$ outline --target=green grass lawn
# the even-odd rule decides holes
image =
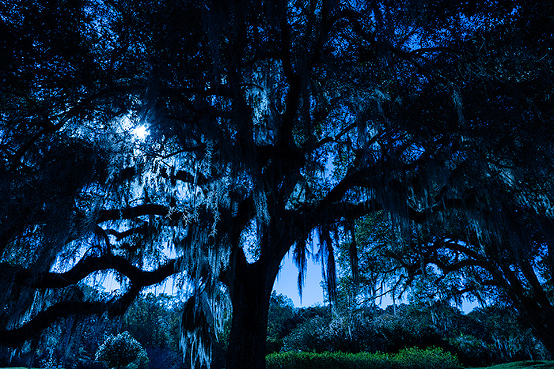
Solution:
[[[515,362],[503,364],[480,368],[478,369],[525,369],[529,368],[538,369],[543,369],[554,368],[554,361],[521,361],[519,362]]]

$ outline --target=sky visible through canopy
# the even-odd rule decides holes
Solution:
[[[308,258],[307,263],[307,268],[301,298],[298,289],[298,270],[290,253],[288,253],[281,263],[281,268],[274,285],[274,289],[278,294],[282,294],[290,298],[296,307],[307,307],[321,305],[325,305],[325,300],[321,265]],[[150,135],[150,128],[149,124],[142,123],[138,125],[126,116],[122,121],[122,128],[130,133],[137,141],[137,143],[144,142],[146,138]],[[157,286],[153,286],[148,292],[152,291],[155,293],[166,293],[172,295],[179,295],[179,288],[175,287],[172,281],[168,280]],[[119,283],[109,276],[103,283],[104,287],[107,291],[112,292],[120,288]],[[464,299],[461,309],[466,314],[479,305],[475,302],[471,302]],[[383,309],[392,304],[394,300],[389,296],[384,296],[376,302]],[[333,172],[332,158],[329,158],[326,167],[329,173]],[[400,299],[395,303],[406,303],[405,299]],[[185,294],[189,293],[186,288]]]
[[[321,266],[308,259],[305,281],[302,294],[302,300],[300,298],[297,286],[298,270],[294,264],[291,256],[287,255],[281,264],[281,269],[274,286],[274,290],[279,294],[285,295],[291,299],[296,307],[307,307],[317,305],[324,305],[324,293],[322,285],[322,281]],[[465,314],[469,313],[473,309],[479,305],[475,302],[471,302],[464,299],[461,309]],[[392,300],[390,296],[386,296],[377,302],[383,309],[392,304]],[[401,300],[396,303],[401,303],[407,301]]]
[[[324,292],[322,282],[321,266],[310,259],[307,262],[307,269],[305,275],[305,281],[302,292],[302,299],[300,296],[297,285],[298,275],[298,269],[295,265],[290,254],[288,254],[281,263],[281,269],[274,285],[274,289],[277,294],[282,294],[290,298],[296,307],[305,307],[316,306],[325,304]],[[145,292],[164,293],[171,295],[178,295],[184,291],[179,288],[174,286],[170,278],[162,283],[146,290]],[[108,277],[103,283],[106,292],[114,292],[120,288],[119,284],[113,277]],[[464,299],[461,309],[465,314],[469,313],[474,308],[479,305],[475,302],[471,302]],[[386,296],[376,302],[380,307],[384,309],[393,303],[391,296]],[[396,301],[396,303],[406,303],[407,301],[401,299]],[[185,288],[185,293],[190,292]]]
[[[308,259],[305,282],[302,293],[302,300],[300,298],[297,286],[298,274],[298,269],[294,264],[291,256],[287,255],[281,264],[281,269],[273,288],[279,294],[287,295],[293,302],[296,307],[304,307],[316,305],[323,305],[324,298],[323,289],[321,283],[322,281],[321,266]]]

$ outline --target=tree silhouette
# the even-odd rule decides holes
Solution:
[[[437,5],[427,1],[380,2],[298,1],[90,1],[31,2],[13,0],[2,11],[2,45],[9,56],[2,67],[0,146],[0,185],[7,197],[1,206],[0,246],[3,284],[0,343],[17,345],[58,319],[69,315],[106,312],[112,316],[121,314],[142,289],[179,273],[195,291],[184,323],[203,317],[199,335],[206,337],[229,307],[233,313],[226,368],[263,368],[269,299],[282,257],[292,251],[298,267],[301,288],[307,257],[313,254],[321,261],[332,301],[336,282],[334,245],[352,234],[352,221],[375,211],[389,212],[401,229],[414,222],[423,226],[444,216],[496,246],[493,255],[511,254],[522,264],[502,272],[516,276],[531,270],[536,259],[544,262],[546,271],[552,271],[551,222],[552,148],[547,136],[552,124],[551,96],[551,34],[535,24],[552,25],[544,9],[523,7],[516,2]],[[110,299],[84,299],[79,282],[94,273],[114,271],[122,281],[121,291]],[[552,350],[550,297],[544,294],[533,305],[521,305],[546,346]],[[528,259],[527,240],[539,245],[537,258]],[[147,124],[149,134],[141,139],[132,131]],[[357,263],[356,247],[350,247],[352,266]],[[310,239],[319,240],[319,248],[311,249]],[[535,307],[545,314],[530,314]]]

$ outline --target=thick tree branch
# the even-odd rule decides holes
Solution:
[[[15,329],[0,329],[0,345],[10,346],[14,347],[19,345],[58,320],[73,315],[81,315],[100,314],[106,312],[112,317],[123,314],[131,303],[144,287],[159,283],[168,277],[178,272],[177,266],[182,258],[174,258],[154,271],[144,271],[133,265],[127,259],[109,254],[99,257],[86,257],[79,262],[70,270],[64,273],[44,273],[34,274],[30,270],[22,268],[16,271],[14,283],[29,286],[36,289],[61,288],[75,284],[93,272],[112,269],[129,278],[131,282],[130,288],[121,296],[107,301],[90,301],[74,300],[58,302],[44,310],[39,312],[28,321]]]
[[[181,258],[173,259],[153,271],[144,271],[132,264],[125,258],[108,253],[99,257],[86,257],[81,260],[72,268],[68,271],[63,273],[56,273],[50,272],[37,274],[26,268],[22,268],[17,271],[15,279],[15,283],[38,289],[59,288],[67,287],[80,281],[96,271],[113,270],[129,278],[133,286],[136,286],[140,288],[162,282],[166,278],[177,272],[176,266],[180,262]]]
[[[62,318],[74,315],[95,314],[100,314],[108,310],[108,302],[70,301],[56,303],[45,310],[40,312],[29,321],[17,328],[8,330],[0,329],[0,346],[17,347],[32,337],[39,332],[47,328],[52,324]]]
[[[116,209],[102,210],[97,219],[97,223],[101,223],[103,222],[124,219],[130,219],[142,216],[151,215],[165,216],[172,220],[179,220],[183,216],[183,212],[171,212],[170,208],[166,206],[157,204],[144,204],[138,206],[121,209]]]
[[[128,307],[136,297],[140,291],[140,287],[132,286],[125,294],[107,301],[88,301],[72,300],[59,302],[38,313],[29,320],[16,328],[10,329],[0,329],[0,345],[11,347],[18,347],[26,341],[45,329],[60,319],[77,315],[81,316],[85,315],[100,314],[107,312],[109,317],[113,317],[121,315],[126,311]]]

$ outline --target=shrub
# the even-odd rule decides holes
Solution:
[[[149,361],[146,351],[142,348],[141,344],[132,337],[127,331],[126,331],[115,336],[111,335],[101,344],[95,356],[95,360],[102,363],[105,366],[109,368],[124,368],[131,369],[146,368]]]
[[[266,350],[267,354],[269,354],[279,352],[283,349],[283,340],[281,339],[274,339],[268,338],[266,342]]]
[[[390,368],[389,364],[388,355],[384,354],[377,354],[361,353],[355,354],[338,352],[334,353],[327,352],[323,353],[295,352],[285,352],[281,353],[267,355],[266,362],[267,369],[324,369],[328,368],[337,369],[386,369]]]
[[[307,320],[292,330],[290,334],[283,339],[283,351],[323,352],[328,351],[334,352],[338,351],[355,353],[360,352],[397,352],[404,348],[415,346],[422,348],[433,346],[447,348],[448,344],[433,327],[422,325],[415,319],[407,318],[402,315],[381,314],[380,316],[366,316],[357,314],[351,317],[339,316],[334,318],[317,316]]]
[[[317,316],[309,319],[297,327],[283,340],[284,344],[283,350],[288,351],[308,351],[323,352],[329,350],[331,336],[329,330],[329,326],[330,320],[323,317]]]
[[[413,347],[411,348],[404,349],[392,357],[392,361],[395,362],[398,368],[407,369],[433,369],[437,368],[452,369],[460,368],[461,365],[456,356],[449,352],[445,352],[442,348],[428,348],[424,350]]]
[[[493,363],[494,353],[494,347],[483,340],[475,337],[476,336],[465,334],[460,334],[458,337],[449,339],[449,343],[452,348],[464,365],[469,366],[478,366],[489,365]]]
[[[416,348],[410,348],[401,351],[395,355],[376,353],[360,353],[356,354],[339,352],[335,353],[326,352],[321,354],[305,352],[287,352],[272,354],[267,356],[266,361],[267,369],[378,369],[455,369],[462,368],[455,356],[438,348],[432,348],[424,350]]]

